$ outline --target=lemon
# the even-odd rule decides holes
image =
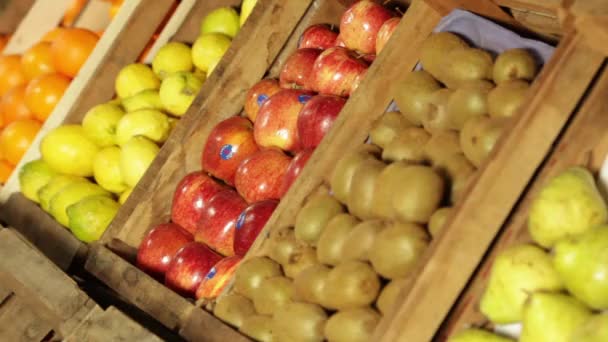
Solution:
[[[170,42],[159,49],[159,50],[153,60],[152,65],[153,71],[161,80],[170,75],[177,72],[188,72],[192,70],[193,66],[192,56],[190,47],[185,44],[177,42]]]
[[[49,212],[50,208],[50,202],[54,195],[61,191],[65,187],[70,184],[77,182],[87,182],[86,178],[73,176],[63,175],[57,175],[51,178],[51,179],[45,186],[41,187],[37,193],[39,200],[40,206],[44,211]]]
[[[140,110],[128,113],[119,121],[116,131],[116,143],[120,146],[124,145],[131,137],[138,136],[143,136],[157,143],[161,143],[165,141],[170,133],[171,125],[167,115],[157,110],[147,109]]]
[[[192,50],[192,57],[195,66],[205,72],[209,75],[213,68],[220,60],[229,47],[231,42],[231,38],[225,34],[219,33],[206,33],[199,36],[193,45]]]
[[[56,128],[47,134],[42,140],[40,147],[42,158],[53,170],[59,173],[70,175],[88,177],[93,175],[93,158],[99,150],[99,146],[92,141],[87,135],[81,125],[64,125]]]
[[[147,109],[164,110],[160,98],[158,90],[154,89],[148,89],[140,92],[123,100],[122,104],[126,112],[131,112],[136,111],[142,109]]]
[[[73,234],[81,241],[88,243],[98,240],[102,235],[113,219],[121,206],[117,202],[107,196],[99,195],[93,195],[85,198],[67,207],[66,212],[69,219],[69,227]]]
[[[89,181],[84,182],[75,182],[64,187],[51,198],[49,212],[61,225],[68,227],[69,223],[69,218],[66,211],[67,207],[81,200],[86,197],[94,195],[101,195],[110,196],[109,192],[101,188],[100,186]]]
[[[108,103],[103,103],[92,108],[86,113],[81,125],[88,137],[101,147],[111,146],[115,143],[114,139],[115,137],[116,125],[125,113],[119,105]]]
[[[127,189],[127,187],[122,178],[120,167],[120,147],[112,146],[104,149],[97,153],[94,159],[94,177],[96,182],[103,188],[109,191],[117,194],[121,193]]]
[[[56,175],[56,172],[52,170],[48,164],[42,160],[38,159],[27,163],[19,170],[19,182],[21,191],[25,197],[37,203],[40,203],[38,192],[40,189],[50,182],[52,178]]]
[[[121,69],[115,80],[115,89],[118,96],[122,99],[132,96],[146,89],[158,89],[160,85],[160,80],[149,66],[139,63],[134,63],[128,65]]]
[[[158,153],[160,148],[152,141],[142,136],[136,136],[131,138],[122,146],[120,160],[121,173],[126,184],[131,187],[135,187],[150,165]]]
[[[201,34],[210,33],[222,33],[234,39],[240,28],[240,19],[238,13],[232,7],[221,7],[214,10],[204,17],[203,21],[201,23]]]
[[[170,113],[177,116],[181,116],[185,114],[199,92],[203,84],[201,80],[192,73],[181,72],[183,73],[176,73],[163,80],[160,90],[160,98],[165,109]]]

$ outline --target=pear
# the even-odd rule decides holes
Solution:
[[[101,195],[96,195],[87,197],[76,203],[67,207],[66,212],[69,218],[69,227],[76,237],[83,242],[90,243],[99,239],[105,231],[117,213],[120,206],[117,202],[107,196]]]
[[[513,117],[522,105],[528,92],[529,85],[526,81],[520,80],[509,80],[500,84],[491,91],[489,93],[487,97],[488,114],[493,117]]]
[[[388,162],[405,161],[415,163],[421,163],[426,160],[426,156],[424,152],[424,147],[429,140],[431,136],[425,129],[417,127],[409,127],[399,132],[395,138],[386,146],[382,152],[382,159]]]
[[[163,111],[164,109],[160,99],[159,91],[155,89],[148,89],[140,92],[134,95],[129,97],[122,100],[122,105],[126,112],[132,112],[143,109],[149,109]]]
[[[108,103],[103,103],[95,106],[88,111],[83,118],[82,125],[86,135],[100,147],[112,146],[115,142],[115,134],[117,125],[125,113],[119,105]]]
[[[349,234],[360,221],[352,215],[344,213],[336,215],[330,220],[319,238],[317,249],[317,258],[319,262],[329,265],[337,265],[343,260],[343,246]]]
[[[119,98],[122,99],[132,96],[146,89],[159,89],[160,85],[160,80],[153,71],[152,68],[144,64],[138,63],[132,63],[122,68],[115,79],[115,91]]]
[[[151,109],[142,109],[136,111],[127,113],[121,118],[116,127],[115,142],[117,145],[122,146],[133,137],[139,136],[147,138],[157,143],[163,143],[168,138],[171,127],[167,115],[160,111]]]
[[[340,203],[340,202],[330,195],[322,194],[311,198],[302,208],[297,214],[295,224],[294,230],[296,238],[312,246],[316,246],[318,240],[323,230],[331,218],[340,213],[344,212],[344,209]]]
[[[273,338],[272,329],[272,317],[264,315],[253,315],[244,318],[240,327],[239,332],[256,340],[257,341],[268,342],[272,342]]]
[[[441,85],[426,71],[421,70],[411,72],[402,79],[396,86],[396,91],[394,95],[394,99],[405,118],[415,125],[421,125],[423,117],[427,115],[430,110],[428,102],[431,94],[440,89]]]
[[[184,43],[176,42],[169,42],[160,48],[153,59],[152,68],[155,74],[162,80],[173,73],[182,72],[188,72],[192,70],[193,66],[192,56],[190,47]]]
[[[400,170],[406,164],[403,162],[394,162],[385,167],[379,174],[375,184],[373,197],[374,201],[372,204],[372,214],[377,217],[387,219],[392,219],[396,218],[396,212],[394,209],[392,204],[393,200],[393,195],[397,189],[401,186],[402,179]]]
[[[238,13],[232,7],[219,7],[208,14],[204,17],[201,23],[201,34],[210,33],[222,33],[234,39],[240,28],[240,18]]]
[[[384,148],[398,135],[398,133],[406,128],[414,126],[399,112],[388,112],[384,114],[375,122],[370,131],[370,136],[372,143]]]
[[[424,146],[424,153],[427,159],[429,159],[432,164],[438,164],[444,161],[452,155],[462,153],[462,150],[460,146],[459,136],[458,132],[452,131],[438,131],[433,133],[431,137]]]
[[[347,202],[348,210],[354,215],[361,219],[369,219],[373,218],[372,207],[375,201],[374,196],[377,177],[387,165],[375,159],[369,159],[362,162],[352,176],[352,184],[350,193],[348,195]]]
[[[593,309],[602,310],[608,309],[608,226],[602,225],[591,229],[579,235],[564,238],[558,241],[554,248],[553,264],[556,270],[561,277],[570,293]]]
[[[377,236],[386,226],[385,222],[378,220],[368,220],[359,223],[348,233],[342,247],[342,256],[344,261],[352,260],[369,261],[369,253]]]
[[[397,299],[401,291],[405,287],[407,280],[405,279],[398,279],[390,281],[387,285],[386,284],[380,293],[376,302],[376,306],[383,316],[389,314],[390,310],[394,305],[397,301]]]
[[[192,47],[192,57],[194,65],[199,69],[206,72],[209,76],[231,44],[231,37],[221,33],[204,33],[197,38]]]
[[[552,265],[550,256],[542,249],[530,244],[525,244],[510,247],[499,254],[494,261],[487,287],[480,300],[480,311],[495,324],[503,324],[519,322],[523,317],[523,307],[531,292],[540,290],[559,291],[564,287],[562,281]]]
[[[591,312],[584,304],[572,297],[564,294],[537,292],[532,294],[524,306],[523,317],[523,329],[519,341],[522,342],[570,342],[573,332],[591,316]]]
[[[534,79],[538,71],[538,64],[532,55],[524,49],[509,49],[500,54],[496,59],[493,70],[493,79],[496,84],[500,84],[506,81],[517,79],[520,79],[530,81]]]
[[[466,122],[460,134],[460,141],[462,149],[465,155],[475,167],[480,167],[483,162],[489,155],[492,151],[496,143],[500,137],[509,120],[508,118],[492,118],[485,115],[471,118]]]
[[[348,196],[351,191],[353,174],[364,160],[373,159],[380,153],[380,149],[376,146],[366,144],[359,147],[355,150],[344,155],[337,163],[330,177],[329,182],[334,195],[337,199],[343,203],[346,203]]]
[[[261,314],[272,315],[293,301],[294,295],[294,287],[291,279],[281,276],[269,277],[261,281],[260,288],[264,290],[254,292],[253,303],[256,311]]]
[[[371,304],[376,299],[380,289],[381,284],[378,276],[374,270],[368,263],[357,261],[347,261],[341,263],[332,269],[328,275],[322,292],[323,306],[332,309],[344,310],[365,307]]]
[[[280,308],[273,316],[272,328],[273,332],[273,340],[275,337],[277,341],[310,342],[316,341],[320,342],[323,341],[323,332],[327,319],[327,314],[319,305],[308,303],[292,302]]]
[[[491,54],[485,50],[474,48],[464,48],[462,49],[456,49],[452,50],[446,54],[444,63],[440,65],[439,75],[436,77],[450,88],[455,89],[465,82],[475,80],[490,80],[492,77],[493,65],[493,59]]]
[[[37,194],[41,208],[48,213],[50,210],[50,205],[51,199],[65,187],[71,184],[78,182],[89,182],[86,178],[81,177],[64,175],[60,174],[56,174],[43,186],[38,190]]]
[[[294,278],[294,287],[297,298],[304,301],[317,304],[321,304],[323,299],[322,297],[323,291],[327,277],[331,269],[323,264],[315,264],[305,269]]]
[[[574,331],[570,340],[572,342],[582,341],[589,342],[603,342],[608,341],[608,313],[604,313],[598,314],[592,316],[588,319]]]
[[[439,209],[434,212],[429,221],[428,226],[429,233],[431,234],[432,238],[436,238],[439,233],[444,227],[449,216],[453,212],[453,208],[449,207],[445,207]]]
[[[492,83],[485,80],[473,80],[471,81],[462,82],[449,98],[447,104],[446,108],[450,122],[450,128],[457,130],[461,130],[468,119],[472,117],[483,115],[488,113],[488,95],[494,87]]]
[[[452,154],[439,162],[434,164],[434,169],[438,171],[444,178],[450,186],[450,203],[452,204],[457,203],[462,196],[469,183],[473,178],[473,174],[475,173],[476,169],[462,153],[458,154]]]
[[[394,183],[393,187],[394,191],[391,204],[397,219],[404,222],[427,223],[432,215],[439,207],[444,194],[445,182],[438,172],[429,166],[415,165],[408,165],[400,163],[397,170],[395,172],[401,180],[397,183]]]
[[[325,326],[324,333],[328,341],[337,342],[366,342],[371,340],[375,329],[381,318],[381,316],[374,310],[370,308],[355,308],[357,309],[344,310],[337,312],[330,317]]]
[[[423,43],[420,50],[420,61],[424,69],[436,78],[443,82],[440,77],[442,66],[446,61],[446,57],[449,52],[453,50],[457,50],[467,48],[468,44],[458,36],[449,32],[438,32],[440,33],[435,33],[428,37]]]
[[[203,84],[203,81],[192,73],[188,72],[178,72],[167,76],[162,82],[159,91],[160,100],[166,111],[176,116],[182,116],[187,112],[200,90]]]
[[[504,337],[500,336],[485,330],[474,328],[469,328],[449,337],[448,342],[511,342],[514,340]]]
[[[228,323],[238,328],[241,326],[246,318],[256,314],[253,303],[245,297],[239,294],[233,292],[219,297],[213,311],[214,315],[223,321]]]
[[[561,238],[582,233],[594,226],[606,223],[608,216],[608,211],[605,203],[596,186],[594,178],[587,169],[580,167],[571,167],[553,178],[541,189],[532,203],[528,220],[528,229],[534,241],[545,247],[551,247]]]
[[[443,130],[453,129],[456,127],[451,124],[451,119],[449,116],[450,113],[447,109],[447,105],[451,96],[454,94],[454,90],[447,88],[442,88],[431,94],[429,98],[429,104],[430,110],[422,118],[423,127],[429,132],[434,133]]]

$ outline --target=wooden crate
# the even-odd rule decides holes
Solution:
[[[0,341],[35,341],[52,340],[83,341],[104,340],[100,332],[105,332],[105,337],[118,337],[134,341],[162,341],[115,308],[103,309],[78,287],[77,283],[56,266],[14,230],[1,228],[0,236]]]
[[[22,0],[18,1],[5,1],[0,4],[0,33],[7,34],[12,34],[17,28],[17,27],[24,17],[28,12],[35,1],[36,0]]]

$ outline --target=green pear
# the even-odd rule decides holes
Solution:
[[[193,66],[192,56],[190,47],[184,43],[176,42],[170,42],[159,49],[153,60],[152,65],[153,71],[161,80],[176,72],[188,72],[192,70]]]
[[[553,264],[556,270],[563,280],[567,289],[577,298],[592,308],[600,310],[608,309],[608,225],[593,228],[580,235],[562,239],[556,244],[554,249]]]
[[[105,103],[92,107],[85,115],[81,124],[88,137],[101,147],[111,146],[111,145],[115,144],[115,136],[116,126],[125,113],[119,105]]]
[[[219,61],[228,49],[231,43],[231,38],[225,34],[219,33],[206,33],[199,36],[192,46],[192,56],[194,64],[197,68],[210,74],[214,67]]]
[[[21,191],[25,197],[37,203],[40,202],[38,194],[39,190],[51,181],[51,180],[56,174],[47,163],[40,159],[26,163],[20,170],[18,177]]]
[[[240,28],[240,18],[238,13],[232,7],[220,7],[207,14],[203,19],[201,23],[201,34],[210,33],[222,33],[234,39]]]
[[[582,303],[576,299],[566,294],[554,293],[537,292],[532,294],[524,306],[523,317],[523,329],[519,341],[522,342],[568,342],[573,332],[591,316],[591,311]]]
[[[81,177],[66,175],[58,174],[51,178],[49,182],[38,190],[37,195],[39,199],[40,206],[44,211],[49,212],[50,208],[50,202],[53,197],[65,187],[70,184],[77,182],[87,182],[87,179]]]
[[[66,210],[69,220],[69,227],[73,234],[81,241],[88,243],[98,240],[102,235],[115,216],[120,206],[115,200],[103,195],[94,195],[85,198],[76,203],[69,206]]]
[[[138,136],[143,136],[157,143],[163,143],[168,137],[170,132],[171,126],[167,115],[157,110],[149,109],[143,109],[128,113],[118,122],[116,129],[116,144],[120,146],[124,145],[131,137]]]
[[[103,188],[114,193],[122,193],[127,189],[127,185],[124,182],[120,168],[120,148],[115,146],[105,148],[96,154],[94,160],[94,177],[96,182]]]
[[[401,112],[408,121],[419,126],[422,124],[422,120],[430,114],[432,108],[430,102],[431,95],[436,91],[441,89],[441,85],[426,71],[420,70],[408,73],[400,82],[396,84],[396,90],[394,96],[396,102]]]
[[[449,337],[448,342],[511,342],[514,340],[504,337],[500,336],[485,330],[474,328],[469,328]]]
[[[121,173],[126,184],[131,187],[135,187],[150,165],[160,150],[156,144],[147,138],[139,136],[135,136],[128,140],[121,148],[120,163]]]
[[[52,198],[50,202],[50,213],[61,225],[68,227],[69,225],[69,218],[67,214],[67,208],[72,205],[89,196],[98,195],[110,196],[110,193],[99,186],[99,185],[87,181],[85,182],[76,182],[66,186],[54,196]]]
[[[155,89],[148,89],[140,92],[130,97],[125,98],[122,102],[122,106],[123,106],[126,112],[132,112],[143,109],[150,109],[162,111],[165,109],[161,102],[160,98],[159,91]]]
[[[530,293],[539,290],[561,290],[563,286],[561,279],[553,268],[550,256],[542,249],[530,244],[525,244],[510,247],[497,256],[493,265],[487,287],[481,298],[480,305],[481,312],[493,322],[497,324],[515,323],[521,321],[523,316],[523,306]]]
[[[581,325],[575,330],[571,337],[570,342],[603,342],[608,341],[608,313],[603,313],[601,314],[597,314],[592,316],[588,319]]]
[[[170,113],[177,116],[181,116],[185,114],[199,92],[203,84],[201,80],[192,73],[184,72],[172,74],[163,80],[159,93],[161,102],[166,110]]]
[[[594,178],[587,169],[580,167],[571,167],[550,180],[543,188],[534,200],[531,207],[528,222],[529,231],[534,241],[545,247],[551,247],[561,238],[582,233],[594,226],[607,222],[608,212],[606,205],[596,186]]]

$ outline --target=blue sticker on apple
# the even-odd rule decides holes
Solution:
[[[223,145],[220,150],[220,155],[221,159],[226,160],[227,160],[231,159],[234,154],[235,150],[232,145],[229,144]]]
[[[215,267],[216,266],[212,267],[205,277],[207,280],[211,279],[216,275],[217,271]]]
[[[258,94],[257,102],[258,106],[262,106],[262,104],[268,100],[269,96],[265,94],[260,94],[259,96]]]
[[[239,230],[244,225],[246,213],[244,210],[239,216],[236,223],[236,229]]]
[[[312,96],[310,95],[303,94],[298,96],[298,101],[303,104],[304,104],[309,101]]]

